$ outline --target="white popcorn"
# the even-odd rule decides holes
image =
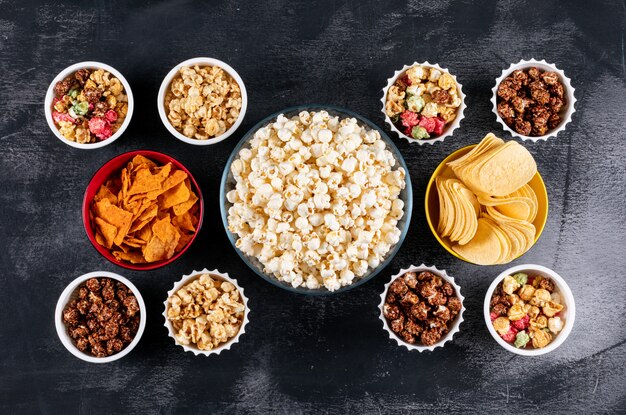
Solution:
[[[404,213],[404,203],[398,197],[405,184],[405,170],[396,167],[396,161],[377,131],[360,126],[354,118],[341,119],[329,115],[326,111],[303,112],[294,117],[280,116],[272,123],[256,131],[249,148],[241,149],[230,167],[236,185],[225,194],[228,201],[228,229],[239,236],[235,244],[244,254],[256,257],[263,265],[266,272],[294,287],[305,286],[311,289],[323,287],[332,291],[352,283],[380,264],[402,234],[396,225]]]

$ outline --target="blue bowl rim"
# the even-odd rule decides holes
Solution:
[[[289,107],[274,113],[264,118],[247,131],[232,151],[226,163],[220,184],[220,209],[223,226],[229,240],[234,249],[246,265],[256,274],[273,285],[295,293],[317,296],[336,294],[344,292],[357,287],[372,279],[388,266],[399,250],[407,236],[412,215],[413,199],[413,193],[409,170],[403,157],[396,145],[384,131],[370,120],[348,109],[332,105],[309,104]],[[235,244],[238,238],[228,229],[228,223],[226,205],[226,185],[230,168],[235,158],[241,150],[253,136],[256,131],[281,115],[304,111],[321,111],[324,110],[354,118],[371,128],[377,130],[386,144],[392,147],[397,162],[404,168],[406,185],[402,191],[406,191],[405,215],[403,218],[405,225],[401,232],[400,239],[381,264],[356,282],[333,291],[324,288],[314,289],[299,287],[294,287],[260,271]]]

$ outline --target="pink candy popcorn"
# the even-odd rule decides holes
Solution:
[[[89,128],[92,133],[101,140],[108,138],[112,135],[112,130],[109,121],[103,118],[98,117],[94,117],[89,120]]]
[[[72,118],[69,114],[65,113],[61,113],[53,110],[52,115],[53,119],[56,123],[65,122],[74,123],[76,122],[74,118]]]
[[[410,111],[404,111],[400,116],[402,123],[403,126],[411,128],[418,124],[420,122],[418,114],[414,112]]]
[[[511,322],[512,326],[519,331],[524,330],[529,327],[529,320],[530,318],[527,314],[525,317],[519,320]]]
[[[501,336],[506,342],[513,342],[515,341],[518,330],[516,330],[511,324],[509,331],[505,334]]]
[[[105,114],[105,115],[106,120],[112,123],[116,121],[118,117],[117,112],[114,110],[108,110]]]

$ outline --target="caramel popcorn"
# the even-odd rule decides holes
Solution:
[[[195,345],[201,350],[210,350],[231,339],[238,333],[244,318],[245,306],[238,290],[231,282],[223,280],[216,276],[206,273],[182,287],[168,298],[167,317],[171,322],[174,329],[176,341],[182,345]]]
[[[201,140],[205,140],[222,135],[234,124],[239,116],[242,105],[242,99],[240,86],[228,73],[218,66],[191,67],[181,67],[178,76],[173,79],[165,97],[165,107],[168,119],[174,128],[187,137]]]

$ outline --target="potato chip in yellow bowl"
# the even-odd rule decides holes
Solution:
[[[506,142],[490,133],[478,144],[459,149],[444,159],[435,170],[427,186],[425,200],[425,210],[428,224],[436,239],[448,252],[464,261],[480,265],[505,264],[519,257],[529,250],[539,238],[545,226],[548,212],[548,199],[546,187],[537,169],[536,163],[531,154],[517,142],[512,141]]]

